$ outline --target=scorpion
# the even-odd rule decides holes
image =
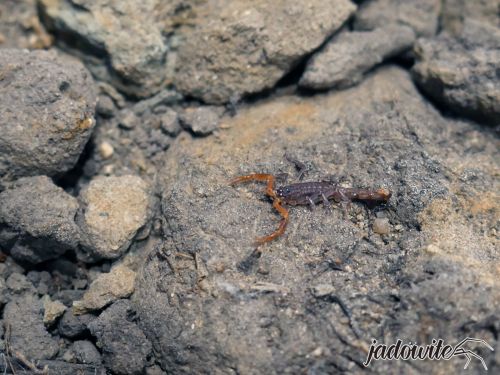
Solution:
[[[318,203],[323,202],[326,206],[330,207],[330,200],[333,200],[343,206],[344,212],[346,216],[352,200],[370,202],[375,204],[386,203],[390,198],[392,194],[389,190],[384,188],[374,189],[347,188],[330,181],[322,181],[300,182],[282,186],[275,189],[275,182],[276,178],[270,174],[255,173],[236,177],[228,182],[232,186],[239,183],[251,181],[262,181],[268,183],[265,192],[273,200],[273,206],[281,216],[281,220],[277,229],[270,234],[256,239],[256,245],[260,245],[273,240],[284,234],[289,220],[289,210],[283,205],[310,205],[312,209]]]

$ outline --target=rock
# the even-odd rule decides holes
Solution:
[[[109,273],[103,274],[93,281],[88,290],[83,296],[83,300],[74,302],[73,307],[74,314],[77,315],[90,311],[99,310],[114,301],[121,298],[125,298],[131,295],[134,290],[136,273],[123,265],[114,266]]]
[[[42,299],[44,311],[44,315],[43,320],[44,324],[48,327],[52,326],[57,319],[65,313],[66,306],[58,300],[52,301],[48,295],[45,295]]]
[[[4,309],[4,324],[10,330],[9,343],[11,350],[20,352],[32,361],[37,360],[54,358],[59,350],[58,342],[48,333],[43,323],[42,312],[42,303],[38,298],[31,294],[25,294],[14,299],[7,304]]]
[[[96,106],[96,112],[101,116],[106,118],[110,118],[114,116],[116,110],[115,105],[112,99],[107,95],[100,95]]]
[[[497,75],[500,68],[500,29],[472,20],[466,20],[461,34],[455,37],[445,32],[433,39],[420,39],[415,47],[417,61],[412,70],[415,79],[424,92],[437,101],[457,113],[481,121],[497,125],[500,121],[500,81]]]
[[[8,289],[5,282],[3,278],[0,278],[0,310],[9,300],[9,296]],[[0,337],[2,337],[1,334]]]
[[[37,15],[37,11],[36,0],[27,0],[22,2],[12,1],[2,1],[0,4],[0,48],[17,48],[40,49],[48,49],[53,43],[53,37],[45,31]]]
[[[137,126],[137,125],[140,120],[136,114],[130,109],[126,108],[128,109],[124,109],[120,114],[120,117],[119,124],[122,128],[127,129],[132,129]]]
[[[102,158],[106,160],[107,159],[108,159],[113,155],[114,151],[114,149],[112,145],[108,142],[105,141],[99,144],[99,152]]]
[[[354,30],[371,30],[391,24],[398,24],[411,27],[415,32],[417,36],[432,36],[436,34],[438,27],[441,4],[441,0],[408,0],[404,1],[396,0],[371,0],[363,3],[357,13],[354,22]]]
[[[288,1],[256,1],[250,9],[246,0],[223,0],[207,4],[205,11],[206,16],[191,31],[185,33],[183,41],[179,46],[174,84],[184,94],[198,98],[207,103],[218,104],[229,102],[232,97],[259,92],[274,85],[306,55],[317,48],[347,20],[356,8],[349,0],[310,1],[306,3],[298,0]]]
[[[25,269],[13,260],[12,257],[7,257],[7,258],[4,263],[0,263],[0,274],[4,278],[8,278],[11,274],[16,273],[24,274],[26,272]],[[2,230],[0,230],[0,238],[2,238]],[[3,238],[0,242],[1,244],[4,240]],[[15,238],[15,235],[12,237]]]
[[[363,74],[385,60],[399,54],[412,47],[416,35],[408,26],[389,25],[378,28],[373,31],[354,32],[344,31],[335,37],[309,61],[299,83],[303,87],[314,89],[328,89],[334,87],[346,88],[361,81]]]
[[[79,341],[75,341],[72,345],[70,349],[64,354],[64,359],[68,362],[75,362],[81,364],[87,364],[96,366],[100,366],[102,362],[100,354],[94,345],[90,341],[84,340]]]
[[[161,116],[161,129],[167,134],[174,137],[178,135],[182,129],[181,128],[177,112],[171,109],[167,109]]]
[[[34,293],[34,288],[33,284],[29,281],[27,277],[22,274],[18,273],[13,273],[6,279],[6,285],[11,293],[16,294],[21,294],[27,292]]]
[[[64,313],[58,324],[58,331],[60,335],[66,337],[71,338],[75,338],[83,335],[87,329],[87,325],[96,317],[90,314],[74,315],[72,309],[67,309]]]
[[[161,367],[157,365],[153,365],[155,366],[147,367],[146,370],[146,375],[166,375],[167,373],[161,369]]]
[[[74,221],[78,206],[77,200],[58,187],[46,176],[22,178],[11,184],[10,188],[0,193],[0,225],[0,245],[10,250],[11,255],[18,260],[34,263],[39,263],[59,256],[69,249],[75,249],[79,241],[79,230]],[[2,232],[13,233],[12,237],[8,239],[2,238]]]
[[[202,106],[204,107],[188,108],[183,111],[180,117],[180,121],[183,127],[190,130],[196,135],[205,136],[210,134],[216,130],[219,126],[221,116],[223,112],[223,109],[219,107],[209,106]]]
[[[177,92],[177,91],[169,89],[164,89],[153,97],[140,101],[133,105],[131,110],[138,116],[148,116],[152,113],[157,113],[157,109],[160,107],[168,106],[176,104],[182,99],[182,95]]]
[[[498,240],[491,229],[497,226],[498,199],[494,199],[500,188],[496,174],[498,148],[491,132],[472,123],[444,117],[420,95],[408,73],[397,67],[377,69],[355,88],[308,97],[280,96],[239,109],[235,116],[221,119],[227,127],[218,137],[195,138],[186,132],[180,134],[165,156],[165,166],[159,173],[164,221],[162,245],[153,250],[139,272],[132,300],[139,317],[139,324],[153,344],[159,366],[171,373],[258,373],[306,373],[313,368],[316,373],[359,372],[359,363],[364,362],[371,337],[390,345],[400,337],[406,341],[430,343],[425,337],[446,337],[454,344],[466,337],[484,337],[497,348],[498,342],[485,317],[497,317],[500,286]],[[295,165],[284,158],[285,151],[304,163],[313,164],[303,181],[320,181],[334,172],[342,185],[369,188],[385,187],[394,193],[385,208],[379,207],[394,227],[401,226],[382,237],[370,231],[374,218],[361,203],[353,203],[346,218],[335,203],[330,211],[323,207],[290,207],[290,222],[284,235],[261,247],[260,257],[255,256],[254,238],[276,231],[280,219],[264,192],[266,183],[257,182],[228,187],[227,180],[247,173],[297,174]],[[463,369],[463,361],[421,361],[417,372],[457,373]],[[378,374],[415,372],[414,365],[406,361],[376,361],[369,370]],[[441,267],[423,268],[433,257],[424,248],[432,241],[448,242]],[[457,265],[446,273],[459,272],[452,278],[444,278],[438,295],[432,296],[447,261]],[[446,211],[441,217],[436,207],[440,201],[462,221],[447,221]],[[447,225],[455,236],[448,240],[438,233]],[[481,306],[475,308],[471,290],[475,290]],[[461,290],[472,298],[458,303]],[[421,292],[427,300],[418,302]],[[427,290],[413,289],[420,284]],[[466,283],[457,281],[463,274]],[[290,177],[288,184],[298,181]]]
[[[97,345],[102,349],[104,364],[108,368],[114,373],[119,374],[142,374],[152,350],[152,345],[138,326],[133,322],[134,312],[129,301],[121,300],[116,302],[102,313],[96,320],[89,324],[89,328],[92,334],[97,340]]]
[[[386,218],[378,218],[374,220],[373,225],[373,231],[378,234],[385,235],[389,234],[390,232],[390,224],[388,219]]]
[[[81,63],[67,57],[58,56],[55,52],[2,49],[0,56],[0,127],[0,181],[8,181],[22,176],[45,175],[54,175],[71,169],[76,163],[90,135],[95,123],[94,116],[96,101],[96,93],[91,76]]]
[[[65,306],[70,307],[72,306],[74,301],[80,300],[83,296],[84,295],[84,291],[80,290],[68,289],[62,289],[64,290],[57,291],[52,297],[62,302]]]
[[[88,365],[68,363],[68,362],[57,360],[41,360],[36,362],[37,368],[41,371],[46,365],[49,374],[66,375],[107,375],[108,373],[103,366]],[[20,366],[15,369],[16,373],[24,373],[28,374],[24,366]],[[0,363],[0,370],[2,370],[2,364],[4,363]]]
[[[113,154],[108,160],[103,158],[97,147],[90,150],[84,168],[88,176],[93,178],[96,174],[120,176],[134,174],[139,175],[146,181],[153,184],[158,164],[162,164],[161,155],[170,145],[173,137],[181,131],[176,112],[180,106],[181,95],[174,90],[163,90],[151,98],[142,100],[132,105],[124,102],[113,118],[107,119],[100,118],[99,125],[93,135],[93,144],[98,145],[106,142],[113,146]],[[167,126],[168,113],[173,114],[172,122]],[[106,92],[112,92],[106,85]],[[171,125],[171,131],[167,127]],[[116,99],[112,99],[118,103]]]
[[[90,261],[102,259],[114,259],[124,254],[138,233],[148,225],[151,218],[152,210],[150,186],[138,176],[127,175],[118,177],[95,177],[84,190],[80,193],[79,198],[81,209],[77,217],[77,221],[83,233],[82,242],[83,247],[78,254],[83,261]]]
[[[465,18],[472,18],[478,20],[484,24],[488,24],[496,27],[500,27],[499,6],[498,0],[485,0],[475,1],[453,0],[444,0],[442,5],[441,20],[441,25],[443,29],[453,33],[458,33],[462,29]]]
[[[116,87],[127,94],[140,97],[149,96],[159,91],[164,83],[165,76],[164,61],[167,49],[162,36],[162,24],[156,20],[155,11],[160,5],[158,0],[148,0],[140,2],[125,2],[114,0],[108,0],[104,3],[91,1],[80,1],[76,4],[69,0],[41,0],[40,6],[44,21],[48,28],[60,34],[72,35],[74,45],[87,45],[87,50],[100,59],[100,64],[88,66],[103,80],[109,81]],[[107,70],[102,67],[106,66]]]

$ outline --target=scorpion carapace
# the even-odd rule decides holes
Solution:
[[[276,190],[274,186],[275,178],[272,174],[250,174],[232,179],[229,183],[231,185],[249,181],[262,181],[267,183],[266,194],[273,199],[273,207],[278,211],[282,218],[279,225],[278,229],[269,235],[257,239],[256,244],[262,244],[271,241],[278,237],[284,233],[289,220],[289,211],[282,205],[309,205],[313,206],[321,201],[328,206],[331,200],[342,204],[345,213],[353,200],[377,203],[384,203],[388,201],[392,194],[389,190],[382,188],[376,190],[366,189],[348,188],[342,187],[332,182],[325,181],[313,182],[301,182],[279,187]]]

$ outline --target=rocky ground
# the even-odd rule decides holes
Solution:
[[[466,356],[439,361],[376,361],[363,366],[373,339],[389,344],[400,340],[425,345],[439,338],[452,346],[468,336],[486,341],[494,351],[481,344],[468,344],[492,374],[500,370],[500,177],[500,6],[497,0],[357,0],[300,1],[182,0],[127,2],[115,0],[3,0],[0,5],[0,372],[18,374],[311,374],[358,373],[390,374],[451,373],[463,370]],[[354,202],[345,215],[339,204],[291,207],[287,233],[255,250],[254,238],[273,232],[280,221],[260,182],[229,186],[227,181],[236,176],[256,172],[277,175],[280,183],[330,180],[346,187],[389,189],[393,194],[386,205],[371,207]],[[471,356],[468,373],[486,373],[480,360]]]

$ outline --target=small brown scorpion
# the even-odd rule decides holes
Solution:
[[[256,244],[263,244],[273,240],[280,236],[284,233],[289,220],[289,211],[282,205],[311,205],[311,207],[322,201],[325,205],[330,206],[330,199],[342,204],[345,214],[353,200],[377,203],[384,203],[388,201],[392,194],[389,190],[382,188],[375,190],[368,189],[348,188],[341,187],[334,183],[326,181],[314,182],[301,182],[274,188],[275,177],[270,174],[249,174],[232,179],[229,183],[231,185],[249,181],[262,181],[267,182],[266,194],[273,199],[273,207],[278,211],[282,218],[277,230],[270,234],[256,239]]]

